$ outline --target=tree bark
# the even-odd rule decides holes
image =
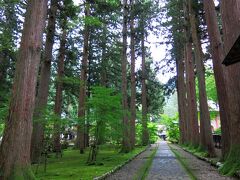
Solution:
[[[227,160],[230,164],[226,163],[223,168],[227,172],[222,173],[228,173],[227,171],[232,171],[231,167],[239,168],[240,154],[240,150],[239,152],[240,146],[240,93],[239,95],[240,89],[240,63],[235,63],[237,64],[231,65],[226,67],[226,71],[227,71],[225,76],[227,80],[227,90],[229,101],[228,100],[229,106],[229,113],[230,131],[231,143],[230,152]],[[232,0],[221,0],[221,12],[222,16],[223,32],[224,46],[225,54],[227,54],[235,42],[239,35],[240,21],[240,1]]]
[[[84,145],[85,147],[89,147],[90,143],[90,120],[89,115],[90,117],[91,112],[89,107],[88,106],[86,111],[85,112],[87,113],[86,122],[85,120],[84,135]],[[86,93],[88,100],[91,96],[91,68],[92,54],[91,49],[89,50],[88,65],[88,69],[87,86],[87,91]],[[90,35],[89,42],[89,47],[91,47],[92,42],[91,41],[91,37]]]
[[[186,3],[184,2],[184,13],[185,21],[184,19],[185,25],[184,33],[185,41],[185,61],[186,81],[187,102],[187,112],[188,112],[186,116],[188,123],[188,143],[198,147],[199,144],[199,127],[198,123],[197,106],[196,91],[195,76],[194,67],[195,65],[193,61],[192,50],[192,40],[190,28],[189,9]]]
[[[149,142],[149,136],[147,126],[147,97],[146,80],[146,67],[145,56],[146,58],[145,47],[144,29],[143,25],[144,23],[142,22],[141,42],[142,58],[142,126],[143,130],[142,135],[142,143],[143,145],[147,145]]]
[[[211,46],[211,50],[213,61],[213,66],[217,92],[220,112],[221,128],[222,136],[221,134],[222,150],[222,155],[223,159],[225,159],[229,151],[230,147],[230,132],[229,130],[230,126],[228,117],[229,111],[229,100],[227,96],[227,83],[225,77],[224,78],[226,69],[225,68],[222,64],[224,57],[224,53],[223,44],[221,38],[219,27],[218,28],[217,15],[215,9],[215,5],[213,1],[214,0],[204,0],[204,5],[205,15],[210,42]]]
[[[127,5],[127,0],[123,0],[123,24],[122,35],[123,39],[122,50],[122,97],[123,115],[123,137],[122,148],[122,152],[129,152],[131,148],[130,146],[129,131],[129,121],[127,113],[128,111],[127,92],[127,19],[128,21],[127,14],[128,14],[127,9],[128,3]]]
[[[131,42],[130,46],[131,52],[131,101],[130,108],[131,112],[130,125],[130,138],[131,148],[133,149],[135,145],[135,130],[136,112],[136,85],[135,68],[135,36],[134,19],[134,0],[132,0],[130,1],[131,7],[131,17],[130,21],[131,37]]]
[[[85,105],[86,91],[87,73],[88,58],[89,52],[89,34],[90,36],[89,29],[89,25],[87,24],[85,24],[84,31],[84,40],[83,55],[81,67],[81,78],[80,76],[81,82],[80,89],[79,102],[78,117],[80,121],[80,122],[77,128],[77,140],[76,144],[79,149],[80,149],[80,153],[83,154],[84,152],[85,145],[84,140],[85,122]],[[90,7],[89,3],[86,3],[85,12],[85,17],[89,17],[90,15]]]
[[[195,146],[198,146],[199,144],[199,128],[198,121],[196,95],[196,89],[195,78],[194,65],[192,55],[192,43],[188,37],[188,41],[186,44],[186,56],[185,60],[186,74],[186,83],[188,107],[189,127],[189,139],[191,144]]]
[[[187,106],[186,101],[186,91],[184,73],[184,63],[183,58],[180,58],[176,60],[177,78],[177,86],[178,102],[179,120],[180,141],[181,145],[182,144],[188,143],[188,138],[189,140],[188,133],[189,131],[187,118],[186,111]]]
[[[20,47],[19,56],[16,66],[15,79],[14,79],[12,95],[8,117],[6,121],[6,125],[0,150],[0,179],[34,179],[34,176],[31,171],[30,166],[30,152],[32,128],[32,119],[35,102],[36,84],[37,74],[39,66],[42,43],[42,37],[45,24],[47,9],[47,0],[30,0],[28,2],[23,31]]]
[[[202,147],[203,148],[208,151],[208,155],[212,157],[215,156],[215,149],[213,144],[213,140],[211,131],[210,114],[209,112],[207,98],[205,80],[205,73],[203,61],[203,54],[201,44],[198,35],[197,30],[195,13],[192,6],[192,0],[188,0],[189,10],[189,14],[191,27],[191,31],[194,47],[196,65],[199,89],[199,96],[200,116],[200,143]]]
[[[107,39],[107,29],[106,25],[104,25],[103,30],[102,48],[102,53],[101,68],[101,85],[105,87],[107,87],[107,71],[106,67],[107,65],[106,52],[107,44],[106,46],[107,41],[106,43]]]
[[[33,130],[31,144],[31,161],[36,164],[39,160],[43,146],[44,136],[44,123],[42,119],[42,114],[47,105],[49,90],[50,79],[51,71],[52,53],[54,41],[55,31],[56,17],[58,2],[58,0],[51,0],[51,5],[48,20],[47,32],[45,49],[43,61],[41,67],[40,77],[37,95],[36,99],[36,103],[34,111],[33,119],[37,121],[33,121]]]
[[[56,86],[56,90],[55,103],[54,112],[57,117],[61,118],[62,110],[62,102],[63,102],[62,98],[63,86],[62,79],[64,76],[64,63],[66,52],[66,44],[67,32],[66,27],[62,27],[64,28],[63,31],[60,44],[59,56],[58,65],[58,70]],[[53,149],[56,153],[57,158],[60,152],[61,154],[61,144],[60,140],[61,128],[61,124],[58,119],[54,124],[53,144]]]

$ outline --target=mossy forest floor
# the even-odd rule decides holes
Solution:
[[[35,174],[38,180],[64,180],[68,179],[75,180],[89,180],[102,175],[112,170],[117,166],[122,164],[129,159],[133,157],[137,154],[144,150],[147,147],[136,147],[132,152],[128,153],[119,153],[119,149],[112,147],[105,146],[100,148],[99,153],[97,159],[96,165],[88,165],[86,164],[88,156],[88,150],[86,150],[84,154],[79,154],[79,150],[75,150],[69,149],[63,151],[63,158],[55,158],[55,154],[51,154],[47,164],[47,169],[44,173],[44,166],[42,163],[38,168],[38,172]],[[36,171],[37,165],[34,165],[32,168],[35,173]]]

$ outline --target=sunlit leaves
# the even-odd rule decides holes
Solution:
[[[91,16],[88,16],[84,18],[84,21],[85,25],[90,26],[101,26],[102,23],[101,22],[99,19],[99,18]]]

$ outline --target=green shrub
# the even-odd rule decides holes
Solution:
[[[158,132],[157,124],[152,122],[149,122],[148,125],[149,136],[149,140],[151,144],[154,144],[158,139],[157,130]]]
[[[154,144],[158,139],[157,131],[158,133],[157,123],[152,122],[148,122],[148,127],[149,139],[149,143]],[[140,123],[136,123],[136,143],[137,145],[141,145],[142,143],[142,124]]]
[[[178,115],[176,115],[176,116],[172,118],[167,115],[163,114],[162,113],[161,118],[160,124],[164,125],[166,126],[167,134],[167,139],[172,142],[177,143],[179,142],[179,136],[180,138],[179,131],[179,126],[178,119]]]
[[[219,128],[215,130],[214,133],[215,134],[221,135],[221,128]]]
[[[138,145],[141,145],[142,143],[141,144],[142,132],[142,124],[138,122],[137,121],[135,128],[136,128],[135,132],[136,130],[136,138],[135,136],[136,140],[136,144]]]

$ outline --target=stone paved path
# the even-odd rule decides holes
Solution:
[[[197,158],[191,154],[185,151],[179,147],[175,145],[170,145],[173,149],[177,150],[177,151],[181,157],[186,163],[191,172],[196,176],[197,180],[234,180],[237,178],[223,176],[219,174],[218,170],[214,167],[212,166],[208,163]]]
[[[156,155],[154,158],[147,177],[147,180],[186,180],[190,179],[188,175],[183,168],[180,163],[170,149],[166,141],[160,141],[159,147],[157,151]]]
[[[156,146],[154,145],[153,145],[144,152],[139,155],[133,160],[114,173],[105,179],[108,180],[134,180],[135,176],[139,171],[143,165],[147,162],[148,158],[151,154]]]
[[[219,174],[217,169],[206,162],[199,159],[187,152],[183,150],[178,146],[172,144],[168,145],[165,141],[160,141],[158,145],[158,149],[146,178],[148,180],[190,180],[190,178],[185,170],[180,163],[176,158],[174,154],[171,150],[169,146],[173,149],[176,150],[182,159],[186,164],[191,172],[193,173],[197,180],[235,180],[235,178],[227,177],[223,176]],[[129,163],[124,166],[113,174],[106,178],[108,180],[134,180],[136,177],[136,175],[144,164],[146,163],[153,151],[156,147],[156,145],[149,148],[149,149],[142,153]]]

